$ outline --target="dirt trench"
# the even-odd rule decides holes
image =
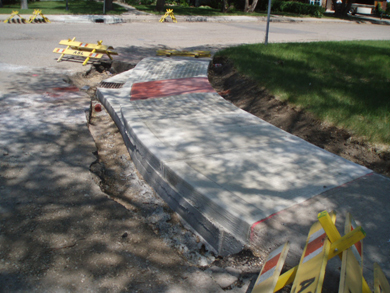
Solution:
[[[369,144],[362,137],[354,136],[350,131],[330,125],[318,119],[308,112],[304,110],[279,100],[251,79],[239,73],[234,67],[233,63],[225,58],[214,58],[209,71],[209,78],[210,82],[216,91],[223,97],[238,107],[284,130],[309,142],[332,153],[363,166],[367,167],[375,172],[390,177],[390,147]]]

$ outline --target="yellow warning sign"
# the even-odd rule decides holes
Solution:
[[[177,23],[177,21],[173,13],[173,9],[167,9],[166,12],[159,21],[160,22],[164,22],[168,16],[170,16],[173,22],[176,23]]]

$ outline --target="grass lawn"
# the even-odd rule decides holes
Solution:
[[[257,16],[266,16],[266,13],[260,13],[256,12],[252,13],[246,13],[242,11],[238,11],[223,13],[218,9],[214,9],[209,7],[195,7],[173,6],[167,6],[166,4],[165,9],[173,9],[174,15],[201,16],[229,16],[234,15]],[[138,10],[149,13],[156,14],[163,14],[166,12],[159,12],[155,11],[155,5],[132,5]]]
[[[102,14],[103,8],[103,2],[97,2],[93,0],[69,0],[69,11],[65,10],[66,1],[40,1],[32,2],[28,4],[29,9],[20,9],[20,4],[4,5],[4,7],[0,9],[0,14],[10,14],[15,10],[19,11],[19,14],[32,14],[35,9],[41,9],[44,15],[57,14],[84,14],[88,15],[93,14]],[[234,15],[251,16],[267,16],[267,12],[260,12],[246,13],[242,11],[231,11],[223,14],[219,9],[214,9],[206,6],[204,7],[196,7],[170,6],[166,5],[165,9],[174,9],[174,15],[201,16],[230,16]],[[165,12],[159,12],[155,11],[156,5],[131,5],[136,9],[143,12],[160,15],[164,14]],[[106,13],[109,14],[121,14],[127,11],[126,9],[114,3],[113,4],[113,10]],[[277,12],[278,15],[298,17],[311,17],[307,15],[300,15],[289,13]]]
[[[178,15],[197,16],[248,16],[267,17],[267,11],[256,11],[252,13],[248,13],[241,11],[237,10],[233,10],[223,13],[218,9],[214,9],[210,7],[206,6],[196,7],[174,6],[170,6],[166,5],[164,9],[173,9],[174,14]],[[155,11],[156,5],[138,5],[130,4],[138,10],[148,13],[161,15],[166,12],[159,12]],[[309,15],[303,15],[286,12],[276,12],[272,11],[271,15],[285,16],[296,17],[303,17],[301,18],[310,17],[314,17]],[[328,17],[327,15],[322,17]]]
[[[281,44],[262,44],[246,45],[230,48],[220,51],[217,55],[227,57],[232,60],[239,71],[253,78],[278,98],[301,107],[311,112],[321,119],[335,125],[351,130],[355,135],[364,136],[369,142],[390,145],[390,41],[346,41],[344,42],[289,43]]]
[[[103,2],[98,2],[91,0],[81,0],[75,1],[69,0],[68,5],[69,9],[70,10],[66,11],[66,1],[39,1],[28,3],[29,9],[20,9],[20,3],[16,4],[8,5],[4,5],[4,7],[0,9],[0,14],[11,14],[15,10],[19,11],[19,14],[32,14],[35,9],[40,9],[44,15],[57,14],[84,14],[88,15],[95,14],[103,14]],[[106,13],[109,14],[120,14],[126,12],[126,9],[114,3],[113,4],[113,10]]]

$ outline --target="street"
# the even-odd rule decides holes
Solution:
[[[81,71],[83,67],[78,64],[63,62],[57,64],[55,60],[59,55],[52,53],[53,49],[58,46],[60,40],[74,37],[78,40],[84,42],[95,42],[102,39],[104,44],[113,46],[120,54],[117,59],[137,59],[137,55],[145,55],[141,52],[146,50],[153,55],[154,49],[159,46],[164,46],[176,49],[181,49],[195,47],[210,49],[214,51],[224,46],[235,45],[246,43],[259,43],[264,42],[266,22],[248,23],[160,23],[138,22],[109,25],[103,24],[65,24],[61,23],[35,24],[8,24],[0,23],[0,72],[6,64],[21,65],[31,67],[51,67]],[[326,23],[303,22],[299,23],[270,23],[269,42],[292,42],[358,40],[377,40],[390,39],[390,26],[382,25],[332,22]]]

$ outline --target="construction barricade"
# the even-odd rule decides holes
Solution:
[[[171,17],[172,21],[175,23],[177,23],[177,21],[173,13],[173,9],[166,9],[166,12],[159,21],[160,22],[164,22],[168,16]]]
[[[11,23],[11,22],[15,16],[18,16],[21,21],[21,22],[25,23],[26,20],[24,18],[19,15],[19,11],[13,11],[10,17],[9,17],[3,22],[6,23]]]
[[[162,55],[169,56],[177,56],[196,57],[196,58],[203,57],[211,57],[211,52],[209,51],[197,51],[199,50],[192,51],[188,51],[170,50],[157,50],[157,55],[160,56],[164,56]]]
[[[41,16],[44,23],[45,22],[49,22],[50,24],[50,20],[46,17],[43,15],[42,10],[36,9],[35,9],[32,16],[31,15],[28,21],[28,23],[32,23],[35,19],[35,21],[37,20],[36,17]]]
[[[350,214],[347,214],[344,231],[344,236],[341,236],[335,225],[336,219],[336,214],[323,211],[318,216],[318,221],[313,224],[309,232],[304,250],[300,260],[299,265],[280,275],[286,258],[289,247],[288,242],[278,248],[269,254],[263,267],[255,283],[252,293],[270,293],[279,291],[287,285],[292,284],[291,292],[296,293],[314,293],[321,292],[325,275],[325,271],[328,260],[335,256],[339,256],[341,260],[341,270],[339,288],[339,293],[372,293],[366,281],[363,276],[363,239],[366,235],[362,227],[358,226]],[[390,293],[390,287],[387,279],[378,264],[374,263],[374,293]]]
[[[97,44],[85,43],[75,41],[75,37],[74,39],[62,40],[58,43],[61,45],[66,45],[66,48],[55,48],[52,52],[62,54],[57,60],[58,63],[65,55],[70,55],[82,57],[86,58],[83,63],[84,67],[91,58],[99,59],[106,55],[112,60],[111,55],[118,55],[118,53],[110,50],[115,48],[111,47],[113,46],[108,46],[102,45],[102,40],[98,41]]]

